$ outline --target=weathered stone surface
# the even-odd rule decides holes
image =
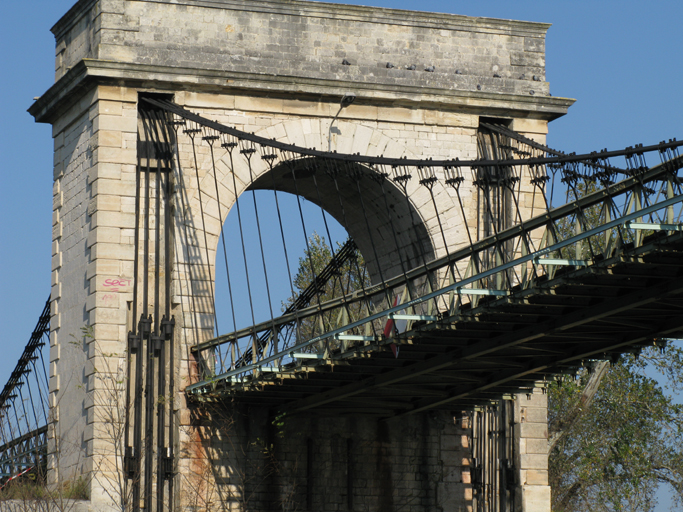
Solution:
[[[177,103],[221,123],[287,143],[327,150],[329,125],[343,92],[355,91],[358,101],[340,114],[331,143],[338,152],[417,158],[476,158],[479,116],[506,118],[514,129],[543,143],[549,120],[563,114],[572,101],[548,97],[548,83],[533,81],[533,74],[544,79],[545,24],[280,0],[159,0],[81,0],[55,25],[57,82],[30,110],[40,120],[54,124],[53,255],[50,400],[55,420],[53,433],[74,447],[72,452],[50,462],[64,476],[99,471],[91,486],[92,510],[103,510],[111,496],[107,477],[116,458],[104,439],[112,395],[96,367],[111,375],[122,367],[133,298],[138,92],[171,93]],[[225,507],[237,510],[246,494],[265,511],[274,496],[302,501],[307,438],[313,439],[314,506],[321,510],[347,509],[350,475],[354,506],[377,510],[389,503],[411,510],[470,510],[472,497],[469,430],[448,418],[417,415],[408,421],[379,424],[373,419],[288,419],[283,428],[292,435],[274,444],[282,468],[267,489],[256,465],[264,460],[262,441],[270,436],[265,410],[227,411],[236,421],[230,428],[216,423],[203,424],[179,392],[173,399],[178,408],[180,448],[179,483],[183,507],[196,487],[188,475],[212,476],[204,497],[215,504],[221,490]],[[187,194],[186,215],[196,218],[201,205],[208,222],[191,226],[196,261],[203,262],[202,272],[190,273],[182,250],[175,263],[172,295],[181,338],[188,344],[213,332],[212,286],[213,262],[224,217],[247,186],[268,188],[268,166],[260,161],[251,169],[229,166],[225,152],[217,155],[218,194],[214,193],[209,153],[198,153],[197,175],[205,193],[200,195],[193,172],[179,177]],[[340,193],[348,208],[345,227],[359,245],[374,276],[380,264],[386,276],[399,273],[398,252],[411,264],[446,253],[431,199],[422,186],[409,184],[412,204],[393,218],[369,200],[371,229],[390,241],[396,229],[401,248],[381,247],[374,258],[356,191],[349,187]],[[546,510],[549,499],[542,447],[546,437],[544,394],[516,399],[515,421],[525,510]],[[459,247],[467,242],[452,190],[439,184],[434,190],[438,209],[449,214],[444,226],[448,246]],[[175,371],[180,388],[186,386],[196,369],[182,346]],[[195,171],[190,146],[179,143],[180,168]],[[332,216],[343,219],[337,196],[320,201]],[[477,218],[473,188],[462,187],[469,196],[467,215]],[[532,213],[533,194],[524,192],[520,202],[526,215]],[[303,188],[298,193],[315,202],[315,190]],[[391,189],[390,196],[402,205],[400,190]],[[368,198],[377,199],[380,193],[367,185]],[[407,220],[411,211],[420,219],[417,227]]]

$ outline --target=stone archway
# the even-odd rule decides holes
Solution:
[[[313,159],[296,159],[296,164],[284,162],[272,168],[256,154],[249,162],[235,151],[232,157],[225,149],[215,148],[215,182],[210,155],[206,153],[199,165],[200,171],[199,192],[194,176],[184,176],[186,190],[193,192],[185,216],[191,220],[195,230],[194,237],[201,246],[205,227],[210,265],[214,264],[217,245],[223,224],[235,203],[235,198],[248,190],[276,190],[299,195],[323,208],[341,224],[358,245],[370,270],[373,281],[379,281],[380,273],[386,278],[445,254],[444,237],[451,248],[464,242],[464,235],[459,234],[460,214],[456,212],[454,200],[440,179],[433,189],[441,217],[441,227],[428,191],[415,176],[406,183],[406,194],[390,178],[381,183],[371,177],[373,172],[359,165],[354,166],[361,184],[347,174],[333,178]],[[342,122],[337,142],[341,146],[366,152],[370,156],[404,157],[411,158],[417,157],[378,130],[360,125]],[[282,134],[278,141],[298,145],[306,144],[306,119],[284,121],[255,135]],[[200,219],[202,209],[205,216],[203,223]]]

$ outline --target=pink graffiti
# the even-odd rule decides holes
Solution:
[[[108,288],[112,291],[119,291],[119,288],[122,287],[129,286],[132,280],[128,279],[124,279],[118,278],[120,279],[108,279],[104,281],[103,285]]]

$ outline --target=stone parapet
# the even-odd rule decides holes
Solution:
[[[312,2],[274,0],[253,2],[244,0],[162,2],[110,0],[81,0],[53,28],[57,43],[57,78],[61,77],[83,57],[122,62],[136,62],[199,69],[246,71],[263,74],[338,79],[345,77],[358,83],[414,85],[449,89],[484,90],[528,95],[531,90],[540,95],[548,95],[548,85],[545,81],[545,35],[549,24]]]
[[[87,86],[88,81],[125,80],[137,87],[178,87],[211,92],[245,89],[265,95],[326,95],[337,97],[348,91],[354,91],[362,102],[434,106],[471,111],[484,108],[491,115],[512,109],[549,120],[565,113],[572,100],[551,97],[545,77],[545,34],[549,24],[299,1],[270,0],[257,2],[239,1],[204,2],[195,0],[156,2],[141,0],[81,0],[52,28],[57,41],[56,85],[30,109],[37,118],[46,120],[55,114],[56,105],[72,98],[71,89]]]

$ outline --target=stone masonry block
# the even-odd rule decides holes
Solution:
[[[95,99],[102,100],[120,101],[133,103],[137,103],[138,97],[138,91],[135,89],[126,87],[110,86],[101,85],[97,87]]]
[[[89,324],[95,324],[99,323],[108,324],[125,325],[127,317],[125,310],[104,308],[97,308],[89,312]]]
[[[545,65],[545,57],[543,53],[529,52],[512,51],[510,54],[510,63],[512,66],[535,67],[543,68]]]
[[[115,195],[98,194],[95,200],[96,209],[100,210],[121,211],[121,196]]]
[[[463,482],[462,467],[460,466],[451,466],[444,469],[443,481],[446,482],[458,483]]]
[[[118,116],[122,115],[122,103],[119,101],[109,101],[101,99],[95,105],[100,115],[109,115]]]
[[[51,375],[50,379],[49,380],[49,392],[52,393],[58,391],[60,388],[60,375]]]
[[[527,485],[522,487],[522,512],[551,512],[551,490],[549,486],[537,486]]]
[[[182,92],[176,93],[175,100],[176,102],[189,108],[201,108],[222,109],[231,110],[235,109],[235,96],[227,94],[210,94],[186,91]]]
[[[235,109],[245,111],[249,111],[279,113],[283,113],[283,100],[279,99],[258,97],[236,96],[234,100]]]
[[[379,107],[378,112],[378,119],[387,121],[420,124],[424,124],[424,111],[402,108]]]
[[[543,423],[538,424],[534,423],[524,423],[519,425],[521,437],[526,438],[547,439],[547,424]]]
[[[512,130],[522,133],[547,134],[548,132],[548,122],[544,120],[532,119],[515,118],[512,122],[511,127]]]
[[[51,300],[55,300],[60,298],[62,295],[62,283],[58,283],[51,287]]]
[[[372,128],[361,125],[358,125],[355,131],[354,136],[353,142],[351,148],[351,153],[353,154],[358,153],[363,154],[367,154],[367,149],[373,132]]]
[[[57,209],[61,207],[63,204],[64,198],[64,194],[60,191],[53,196],[53,209]]]
[[[133,291],[133,279],[123,277],[116,275],[107,275],[99,274],[90,279],[90,292],[93,293],[97,292],[112,293],[129,293]]]
[[[479,123],[479,116],[450,112],[445,112],[433,110],[424,110],[424,123],[427,125],[433,125],[454,127],[477,128]]]
[[[466,447],[467,440],[466,436],[456,435],[441,435],[441,450],[462,450],[465,445]]]
[[[520,407],[520,421],[528,423],[546,423],[547,419],[547,409],[539,407]]]
[[[305,144],[305,139],[302,127],[300,122],[294,121],[284,123],[284,127],[287,134],[288,143],[299,145]]]
[[[92,184],[92,196],[105,195],[116,196],[135,197],[135,183],[121,180],[119,179],[112,179],[98,178]]]
[[[65,133],[61,132],[54,136],[53,145],[54,143],[54,149],[56,150],[60,148],[64,145],[64,134]]]
[[[90,231],[87,238],[87,248],[97,243],[119,244],[121,236],[121,229],[114,227],[99,227]]]
[[[461,466],[467,464],[468,458],[468,454],[457,451],[442,451],[440,455],[441,460],[444,466]]]
[[[127,213],[104,211],[98,211],[91,216],[91,225],[93,228],[103,226],[108,227],[135,228],[135,213]]]
[[[548,443],[546,439],[532,439],[530,438],[525,440],[526,442],[526,449],[525,453],[530,454],[542,454],[547,456],[548,452]]]
[[[52,263],[51,268],[53,271],[62,267],[62,255],[60,252],[59,254],[55,254],[52,258]]]
[[[132,117],[101,115],[100,115],[93,119],[93,132],[96,132],[100,130],[130,132],[137,133],[137,119]]]
[[[53,327],[50,333],[50,346],[55,346],[58,344],[59,338],[57,330]],[[58,314],[53,313],[52,317],[51,318],[51,325],[53,320],[55,320],[58,315]],[[56,304],[59,302],[57,301],[52,301],[52,304]]]
[[[327,103],[285,99],[282,104],[282,112],[289,115],[298,115],[313,116],[323,118],[327,117],[331,118],[336,112],[338,105],[331,105]]]
[[[518,402],[520,407],[534,407],[547,408],[547,394],[539,392],[533,392],[535,393],[523,394],[519,395],[519,399]]]
[[[526,469],[547,470],[548,466],[548,458],[547,453],[543,454],[520,454],[520,469]]]
[[[350,107],[344,110],[339,116],[350,119],[369,120],[374,121],[378,119],[379,111],[379,107],[374,106],[370,105],[354,105],[353,108]]]
[[[50,362],[58,361],[60,358],[61,351],[61,347],[60,345],[50,346],[50,353],[49,358],[50,356]]]
[[[121,336],[120,326],[116,325],[106,324],[95,324],[93,327],[93,336],[98,346],[102,345],[108,340],[119,340]]]
[[[120,293],[102,292],[97,292],[88,296],[85,307],[87,311],[91,311],[96,308],[106,308],[121,309]]]
[[[542,37],[526,36],[528,37],[524,37],[524,50],[531,52],[545,52],[545,39]]]
[[[122,132],[117,131],[105,130],[99,130],[97,133],[97,137],[96,141],[99,146],[109,146],[117,148],[121,148],[123,144]]]
[[[102,162],[126,164],[135,164],[137,161],[137,151],[134,149],[113,148],[104,146],[100,146],[97,150],[97,163]]]
[[[121,271],[121,263],[117,260],[98,259],[88,264],[86,272],[86,279],[90,279],[97,275],[117,276],[118,277]],[[111,228],[115,230],[119,228]]]
[[[523,484],[528,485],[548,485],[548,471],[542,470],[530,470],[524,470],[522,480]]]
[[[112,243],[108,243],[98,242],[91,247],[91,259],[95,260],[99,258],[122,260],[134,260],[134,246]]]

